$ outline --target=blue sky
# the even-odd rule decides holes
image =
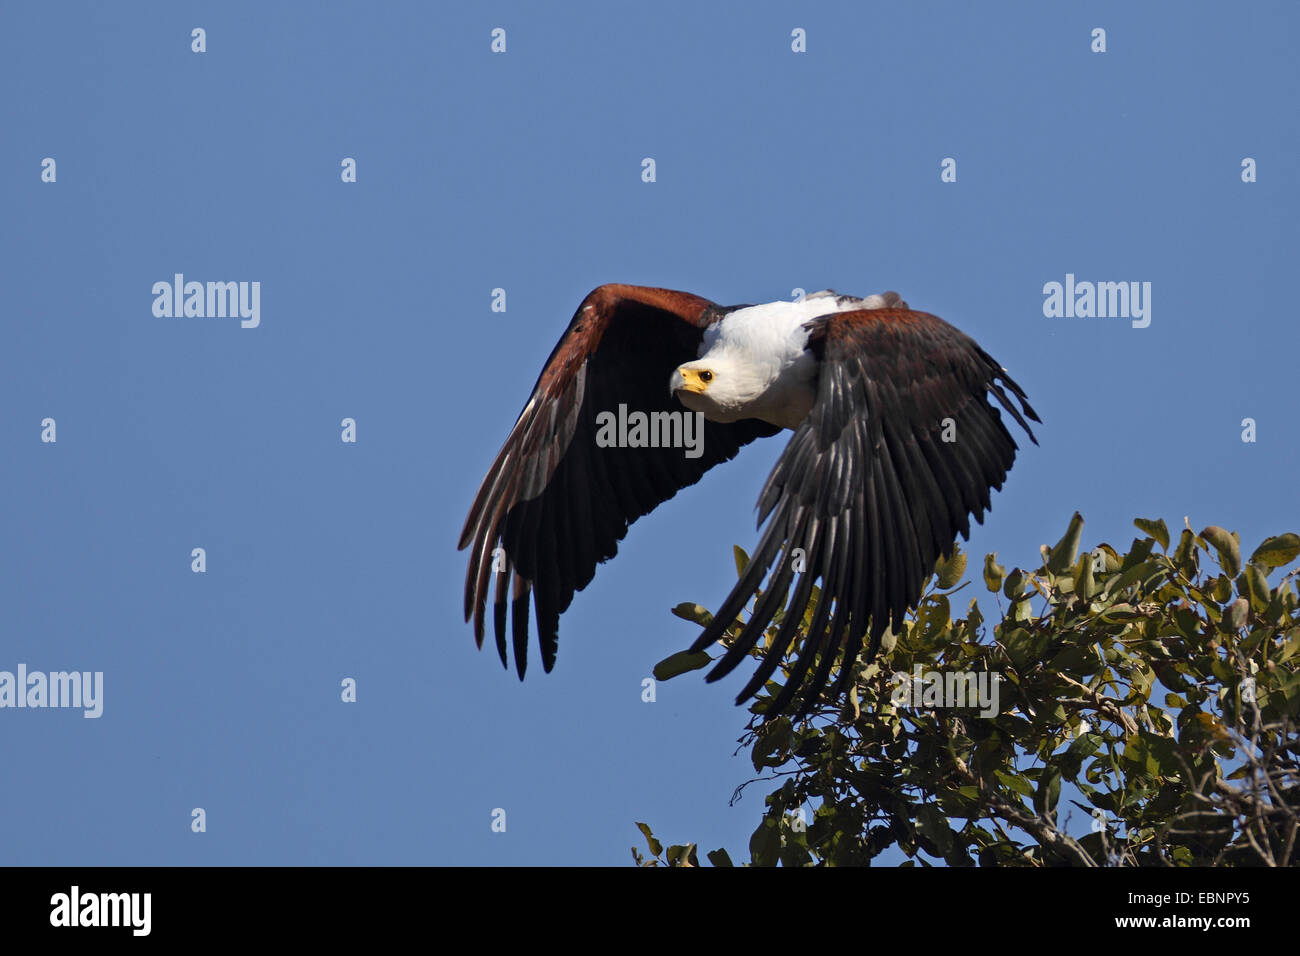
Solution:
[[[753,502],[785,439],[754,445],[639,523],[562,620],[557,670],[521,683],[475,646],[459,610],[465,558],[454,545],[473,493],[558,336],[586,291],[609,280],[686,289],[726,304],[789,298],[796,287],[864,294],[890,289],[969,332],[1023,384],[1044,422],[968,547],[1025,566],[1082,511],[1086,541],[1129,545],[1134,515],[1239,530],[1245,545],[1296,527],[1295,335],[1297,12],[1292,4],[816,4],[691,5],[511,4],[11,4],[0,17],[0,231],[9,304],[0,327],[0,442],[6,450],[0,526],[0,669],[103,671],[104,713],[0,709],[5,864],[627,864],[642,819],[662,838],[743,852],[762,811],[761,788],[728,807],[750,764],[732,753],[746,714],[731,703],[749,668],[714,686],[694,674],[659,686],[655,704],[641,702],[641,679],[697,631],[667,611],[684,599],[716,607],[734,580],[731,545],[755,542]],[[154,316],[152,286],[180,272],[197,281],[260,281],[262,323]],[[1077,280],[1151,282],[1151,320],[1045,317],[1043,285]],[[356,158],[357,183],[340,182],[342,158]],[[342,418],[357,420],[357,443],[340,442]],[[343,678],[357,680],[357,703],[339,701]],[[191,573],[192,548],[206,549],[207,572]],[[191,53],[192,28],[206,29],[206,53]],[[807,53],[791,52],[793,28],[807,30]],[[207,833],[190,832],[193,808],[206,810]],[[506,29],[506,53],[489,51],[494,27]],[[490,311],[495,287],[507,289],[507,313]],[[1090,52],[1093,28],[1106,29],[1106,53]],[[642,158],[655,158],[657,182],[641,182]],[[957,182],[939,181],[946,157],[957,160]],[[44,418],[56,420],[57,443],[40,441]],[[507,811],[506,833],[491,832],[493,809]],[[1257,161],[1257,182],[1242,182],[1243,158]],[[41,182],[44,158],[56,160],[56,182]]]

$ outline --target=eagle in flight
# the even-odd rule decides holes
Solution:
[[[958,533],[968,539],[971,514],[980,522],[1014,461],[1017,447],[990,395],[1037,444],[1026,418],[1040,422],[1016,381],[972,339],[937,316],[912,310],[893,292],[861,298],[821,291],[797,301],[725,307],[688,292],[608,283],[588,294],[552,352],[508,437],[480,485],[458,543],[469,552],[463,611],[481,649],[490,604],[497,649],[504,666],[512,647],[519,678],[525,675],[531,603],[545,671],[551,671],[557,654],[559,618],[636,521],[757,438],[794,432],[758,497],[761,538],[739,580],[691,649],[700,652],[720,638],[771,574],[743,629],[706,677],[710,682],[727,675],[762,638],[781,608],[784,615],[766,657],[737,697],[738,705],[758,692],[790,649],[817,581],[821,593],[785,687],[764,711],[767,718],[790,710],[802,717],[818,702],[838,664],[832,698],[844,691],[860,652],[874,657],[886,628],[900,629],[905,612],[915,606],[938,556],[951,556]],[[668,442],[610,442],[612,416],[629,409],[661,422],[665,413],[702,413],[702,446],[685,450]]]

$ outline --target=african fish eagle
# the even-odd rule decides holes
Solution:
[[[508,667],[508,632],[519,677],[525,676],[531,597],[544,670],[551,671],[557,653],[559,616],[593,577],[597,564],[613,557],[630,524],[754,440],[789,428],[794,433],[759,494],[758,525],[766,528],[738,582],[691,649],[699,652],[720,638],[772,572],[743,630],[706,677],[711,682],[728,674],[762,637],[782,606],[785,613],[771,648],[736,703],[756,695],[791,647],[817,581],[822,591],[787,683],[764,713],[809,712],[839,665],[832,698],[843,691],[863,646],[874,657],[887,626],[898,630],[939,556],[951,556],[958,533],[968,539],[970,514],[981,523],[993,489],[1000,489],[1018,448],[988,394],[1037,442],[1025,418],[1041,422],[1015,380],[968,336],[935,315],[912,310],[893,292],[861,298],[820,291],[799,301],[723,307],[689,292],[607,283],[588,294],[552,352],[528,400],[477,492],[458,543],[469,550],[464,609],[481,649],[491,602],[497,650]],[[703,414],[703,447],[691,458],[679,447],[612,447],[597,441],[598,417],[622,406],[649,413],[691,410]]]

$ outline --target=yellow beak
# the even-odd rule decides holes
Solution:
[[[670,391],[675,392],[681,390],[703,395],[708,385],[700,379],[700,370],[679,367],[673,374],[670,384]]]

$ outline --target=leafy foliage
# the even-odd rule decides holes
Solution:
[[[1076,513],[1058,544],[1042,548],[1038,570],[1006,569],[988,554],[981,569],[984,587],[996,597],[1001,619],[989,630],[974,598],[954,617],[967,557],[960,552],[939,565],[900,633],[887,635],[877,661],[858,661],[847,699],[826,703],[805,721],[761,720],[763,709],[782,689],[775,677],[751,704],[752,718],[742,739],[760,776],[747,782],[778,781],[748,848],[752,865],[864,865],[894,846],[914,865],[1170,865],[1295,865],[1299,813],[1300,619],[1295,582],[1300,570],[1277,574],[1300,555],[1300,535],[1269,537],[1243,562],[1239,536],[1214,526],[1172,538],[1163,520],[1136,520],[1141,536],[1123,554],[1107,543],[1080,554],[1083,519]],[[912,687],[936,686],[940,694],[956,673],[997,688],[996,707],[952,706],[953,699],[907,696]],[[652,857],[632,851],[639,865],[699,865],[694,844],[664,847],[642,823]],[[678,654],[660,666],[663,679],[709,664]],[[703,624],[706,609],[687,602],[673,612]],[[732,865],[722,850],[707,855],[715,865]],[[792,657],[777,672],[788,678]],[[749,559],[737,548],[738,569]]]

